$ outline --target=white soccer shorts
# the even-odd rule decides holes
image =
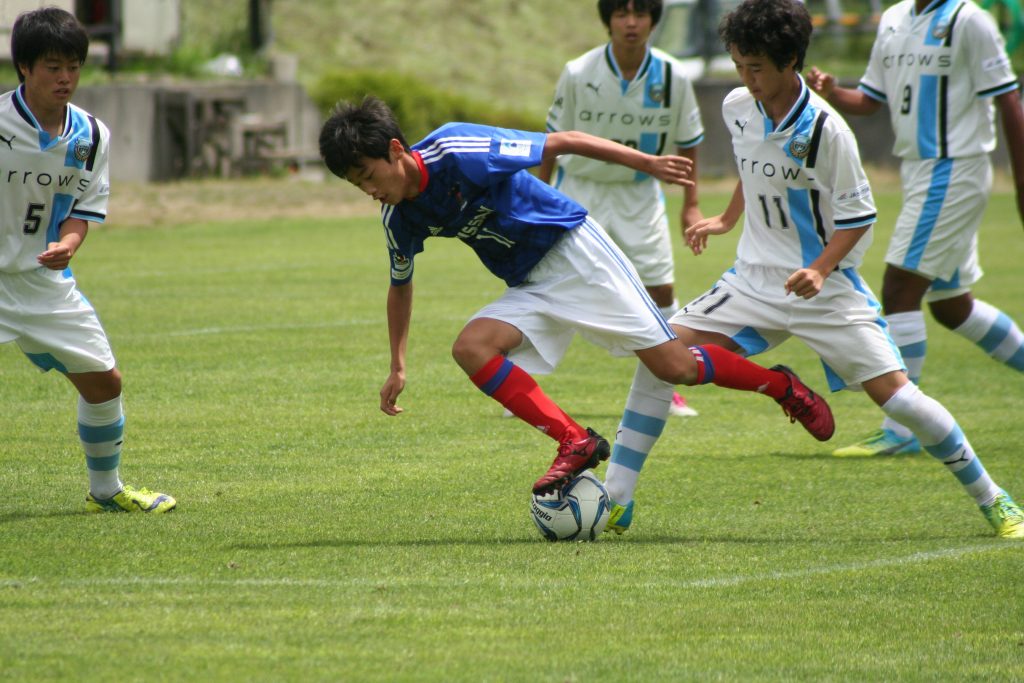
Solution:
[[[536,374],[551,373],[560,361],[576,333],[616,355],[630,355],[639,350],[653,347],[676,338],[668,324],[646,292],[634,268],[596,221],[588,217],[578,228],[569,231],[532,270],[525,283],[507,289],[499,299],[478,311],[471,319],[492,318],[511,324],[522,332],[525,341],[509,354],[509,358],[528,372]]]
[[[807,344],[822,360],[830,389],[857,388],[860,383],[895,370],[905,369],[898,349],[889,335],[878,304],[870,289],[854,269],[833,272],[826,280],[821,292],[809,300],[785,293],[784,284],[792,270],[737,263],[734,269],[726,272],[713,288],[690,302],[671,318],[671,323],[693,329],[724,334],[738,344],[748,356],[771,350],[793,335]]]
[[[53,369],[67,373],[100,372],[113,369],[115,362],[107,337],[94,309],[78,290],[74,278],[59,272],[40,268],[35,270],[21,273],[0,273],[0,343],[16,342],[29,359],[42,371]]]
[[[581,204],[604,229],[631,261],[645,286],[652,287],[674,283],[674,269],[673,252],[663,190],[655,179],[626,183],[603,183],[564,174],[557,189]]]
[[[942,290],[963,290],[977,282],[983,274],[978,261],[977,235],[992,185],[992,169],[988,154],[954,159],[907,160],[901,164],[901,180],[903,188],[903,204],[885,258],[886,263],[924,276],[935,281],[929,293],[929,299],[942,298]]]

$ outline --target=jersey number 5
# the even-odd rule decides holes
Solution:
[[[42,217],[40,214],[46,209],[45,204],[32,203],[28,206],[23,227],[23,232],[30,235],[37,233],[41,223]]]

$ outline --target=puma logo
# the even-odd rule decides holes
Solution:
[[[3,136],[0,136],[0,141],[6,143],[9,149],[13,151],[12,143],[16,136],[12,135],[9,139]]]

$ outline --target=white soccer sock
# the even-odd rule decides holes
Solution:
[[[892,339],[899,349],[907,369],[909,379],[915,384],[919,384],[926,353],[926,343],[927,335],[924,314],[922,310],[897,313],[885,316]],[[887,415],[883,421],[882,428],[892,431],[902,438],[909,438],[912,434],[911,430]]]
[[[658,380],[643,363],[639,363],[627,398],[625,410],[617,432],[606,474],[605,486],[612,500],[619,505],[626,505],[632,500],[639,475],[647,457],[663,431],[669,412],[674,385]]]
[[[954,418],[944,406],[926,395],[914,383],[908,383],[894,394],[882,407],[886,414],[911,427],[926,451],[944,464],[949,471],[955,476],[979,505],[990,504],[1000,490],[990,477]]]
[[[95,498],[106,499],[111,497],[124,487],[118,476],[118,470],[123,439],[124,419],[121,396],[103,403],[91,404],[79,397],[78,403],[78,426],[79,434],[85,453],[90,485],[90,492]]]
[[[971,313],[965,321],[953,331],[976,344],[992,357],[1019,371],[1024,372],[1024,334],[1013,320],[1000,310],[983,301],[975,299]]]

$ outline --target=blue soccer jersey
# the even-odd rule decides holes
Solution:
[[[486,267],[510,286],[518,285],[566,231],[577,228],[587,216],[587,210],[524,170],[540,164],[546,138],[546,134],[461,123],[450,123],[438,129],[412,147],[412,154],[423,174],[420,193],[415,198],[381,208],[391,262],[391,282],[398,286],[412,279],[414,256],[423,250],[424,240],[429,237],[457,237],[472,248]]]

